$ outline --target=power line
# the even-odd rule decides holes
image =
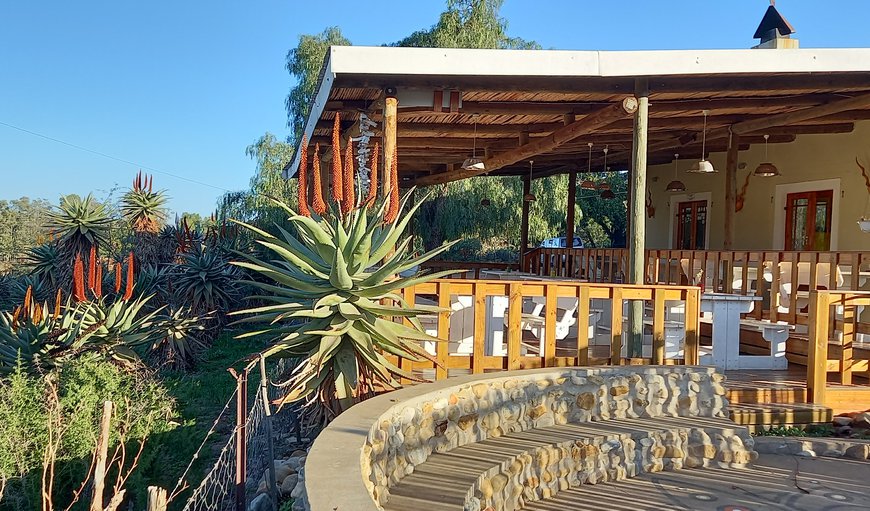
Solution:
[[[38,137],[106,158],[150,171],[154,173],[164,175],[192,183],[226,192],[232,192],[232,191],[218,186],[192,179],[148,166],[120,158],[101,152],[36,132],[1,121],[1,125]]]

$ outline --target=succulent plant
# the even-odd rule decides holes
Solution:
[[[56,289],[59,284],[64,268],[64,261],[57,246],[52,243],[46,243],[32,248],[27,251],[25,258],[25,264],[29,267],[31,275],[39,279],[43,284],[52,289]]]
[[[58,210],[50,213],[48,225],[54,235],[59,238],[59,247],[68,254],[87,253],[93,245],[104,246],[108,244],[109,233],[113,220],[105,205],[97,201],[90,195],[83,199],[76,195],[68,195],[61,198]]]
[[[230,264],[219,251],[200,244],[195,244],[189,251],[181,255],[181,261],[174,266],[171,280],[173,285],[174,293],[179,301],[188,305],[197,313],[205,313],[215,311],[227,311],[238,300],[240,272]]]
[[[167,310],[156,317],[154,327],[160,332],[151,347],[152,351],[160,357],[165,364],[181,369],[192,367],[206,347],[206,345],[199,336],[206,330],[204,323],[210,319],[208,315],[204,317],[195,315],[189,307],[175,307]]]
[[[143,175],[141,170],[133,182],[133,186],[121,198],[121,214],[129,223],[134,232],[157,234],[167,219],[167,213],[165,206],[167,199],[165,192],[161,190],[153,191],[153,176]]]
[[[296,231],[295,235],[277,225],[274,234],[247,224],[241,224],[252,233],[255,242],[270,252],[271,260],[240,253],[245,260],[233,263],[260,275],[265,281],[248,281],[261,292],[252,298],[268,304],[232,313],[249,316],[236,323],[256,323],[264,326],[239,336],[268,335],[273,343],[263,353],[268,356],[299,357],[304,360],[289,381],[285,402],[304,400],[311,404],[323,404],[335,414],[379,388],[396,388],[401,378],[420,381],[419,377],[391,362],[386,355],[393,355],[410,360],[433,359],[421,346],[421,341],[439,341],[424,331],[416,316],[439,311],[436,307],[409,306],[398,292],[402,289],[447,275],[450,271],[401,278],[398,274],[415,268],[449,248],[451,242],[417,257],[407,251],[411,238],[402,234],[422,201],[413,206],[406,216],[386,220],[390,200],[388,196],[374,213],[364,203],[343,214],[335,207],[322,217],[312,213],[311,217],[298,214],[282,201],[273,202],[286,212]],[[403,209],[412,192],[408,192],[396,208]]]

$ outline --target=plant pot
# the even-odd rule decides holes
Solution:
[[[861,218],[857,222],[861,231],[866,233],[870,233],[870,218]]]

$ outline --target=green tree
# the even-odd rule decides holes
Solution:
[[[11,200],[0,200],[0,274],[10,269],[13,262],[23,257],[28,250],[46,241],[48,237],[48,230],[45,225],[49,214],[52,208],[51,203],[42,199],[31,200],[27,197]]]
[[[285,103],[288,115],[288,125],[291,129],[291,139],[295,140],[301,136],[304,123],[314,99],[319,78],[319,74],[324,62],[329,47],[336,45],[351,45],[350,41],[344,37],[338,27],[329,27],[319,34],[308,34],[300,36],[298,45],[289,51],[286,58],[286,67],[289,73],[296,79],[296,83],[290,90]]]
[[[528,41],[507,35],[507,21],[498,14],[505,0],[447,0],[447,8],[440,16],[438,22],[430,28],[417,31],[392,45],[402,47],[476,48],[485,49],[539,49],[539,45],[533,41]]]

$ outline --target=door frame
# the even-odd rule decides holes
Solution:
[[[712,192],[696,192],[698,193],[679,194],[671,195],[669,205],[669,231],[668,248],[673,247],[674,242],[675,222],[678,204],[682,202],[701,201],[706,201],[707,215],[705,231],[705,243],[704,250],[708,250],[710,245],[710,235],[711,217],[713,216],[712,207]]]
[[[831,240],[830,245],[830,251],[838,251],[839,217],[839,212],[841,193],[841,182],[840,178],[776,185],[773,205],[774,209],[773,236],[773,250],[781,250],[785,248],[786,204],[787,195],[793,193],[809,192],[825,190],[832,190]]]

